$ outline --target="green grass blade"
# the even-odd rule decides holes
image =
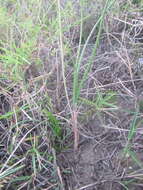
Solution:
[[[135,134],[137,129],[137,114],[139,113],[136,113],[131,124],[130,129],[128,136],[128,141],[131,141]]]
[[[17,177],[11,180],[10,182],[13,183],[18,182],[27,181],[31,179],[31,176],[19,176],[21,177]]]
[[[134,152],[130,150],[128,152],[129,155],[136,164],[141,168],[143,168],[143,164],[138,158],[135,152]]]
[[[96,54],[96,53],[98,46],[102,29],[103,21],[106,13],[111,7],[115,1],[113,1],[107,0],[104,8],[101,14],[101,15],[92,29],[86,41],[81,53],[80,57],[78,61],[78,63],[76,63],[76,65],[74,73],[73,91],[73,104],[77,104],[78,99],[80,95],[80,92],[84,85],[85,80],[86,80],[92,64],[93,59]],[[90,59],[88,63],[87,64],[86,69],[81,80],[80,82],[78,77],[79,75],[80,67],[82,60],[83,57],[87,46],[90,39],[93,33],[98,26],[99,26],[99,28],[97,36],[95,43],[95,45]]]
[[[15,168],[13,168],[9,170],[8,169],[5,171],[1,173],[0,174],[0,179],[2,179],[12,174],[13,174],[18,171],[22,169],[25,165],[20,165],[22,166],[19,166]]]

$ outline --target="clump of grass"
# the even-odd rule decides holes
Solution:
[[[81,11],[81,19],[80,36],[79,47],[78,49],[77,58],[76,62],[74,66],[73,87],[73,113],[72,117],[74,122],[73,127],[74,127],[75,139],[75,146],[74,144],[75,149],[77,149],[78,143],[78,137],[77,120],[77,107],[81,89],[82,89],[90,71],[91,67],[93,63],[93,58],[95,57],[99,43],[102,29],[105,15],[110,8],[114,2],[115,1],[109,1],[107,0],[99,18],[96,23],[91,30],[89,34],[82,50],[81,52],[82,31],[83,29],[83,20],[82,22],[83,17],[82,8]],[[98,28],[97,36],[95,42],[94,48],[93,49],[92,54],[86,66],[86,68],[83,74],[82,79],[79,79],[79,74],[80,70],[81,62],[83,58],[86,48],[91,37],[96,28]]]

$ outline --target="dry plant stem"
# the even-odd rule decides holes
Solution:
[[[58,184],[54,184],[49,187],[45,189],[42,190],[49,190]]]
[[[122,81],[123,82],[121,83],[121,81],[111,83],[109,84],[97,86],[100,88],[105,88],[111,86],[118,85],[116,84],[123,84],[128,83],[133,81],[131,80],[124,80],[126,81]],[[136,81],[143,81],[143,79],[134,79],[134,83]]]
[[[77,114],[77,109],[74,109],[73,113],[72,114],[72,121],[74,136],[74,150],[75,152],[78,148],[79,136],[78,127],[77,118],[78,112]]]
[[[60,108],[60,89],[61,87],[60,80],[61,82],[60,77],[60,64],[59,66],[57,62],[56,64],[57,76],[57,82],[56,93],[57,107]]]
[[[125,64],[129,71],[131,79],[131,81],[133,85],[134,91],[136,89],[135,86],[133,78],[132,66],[131,68],[132,63],[130,61],[127,50],[128,49],[124,48],[125,56],[126,56],[126,60],[120,55],[121,54],[117,52],[117,56],[121,59],[124,64]]]
[[[71,108],[68,95],[66,82],[65,71],[64,59],[64,55],[63,40],[62,26],[61,9],[60,0],[57,0],[58,9],[58,13],[59,27],[59,42],[61,57],[62,70],[62,74],[64,86],[66,97],[70,111],[71,111]]]
[[[52,151],[54,159],[54,166],[60,181],[60,183],[62,190],[65,190],[62,177],[61,172],[56,160],[56,153],[54,149],[52,149]]]
[[[95,183],[89,184],[80,188],[76,189],[77,190],[85,190],[87,188],[95,186],[99,184],[99,183],[99,182],[97,182]],[[100,184],[101,183],[104,183],[108,180],[104,180],[100,182]]]
[[[127,50],[126,48],[125,51],[125,52],[127,60],[128,67],[130,75],[132,82],[133,87],[136,92],[136,89],[133,78],[135,77],[133,77],[132,64],[133,64],[130,60]]]
[[[57,165],[57,172],[61,185],[63,190],[65,190],[62,177],[61,172],[59,167]]]
[[[119,78],[119,81],[122,86],[125,90],[129,96],[134,97],[136,96],[123,84],[123,83]],[[131,79],[131,81],[132,81],[132,80]]]
[[[63,81],[66,97],[67,101],[70,111],[70,112],[72,116],[73,125],[74,137],[74,150],[77,150],[78,142],[78,137],[77,122],[77,113],[74,111],[72,112],[68,95],[66,81],[65,72],[64,57],[63,41],[62,36],[63,38],[62,28],[62,24],[61,11],[60,0],[57,0],[58,10],[59,27],[60,34],[59,35],[59,43],[61,55],[62,72]]]

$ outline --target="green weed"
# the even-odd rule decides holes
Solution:
[[[103,94],[99,92],[98,93],[94,101],[93,99],[92,101],[87,99],[83,98],[80,97],[79,99],[81,103],[94,107],[96,111],[101,111],[107,108],[111,108],[108,110],[112,109],[110,110],[114,109],[114,110],[119,108],[116,105],[116,92],[108,91],[110,92],[107,92]]]
[[[23,105],[25,106],[21,106],[20,108],[15,109],[15,111],[10,111],[4,114],[0,115],[0,120],[4,119],[8,119],[12,118],[12,116],[16,113],[22,112],[20,111],[22,110],[26,110],[30,107],[27,105]]]
[[[53,135],[59,139],[63,138],[62,137],[62,130],[61,126],[59,122],[53,114],[54,113],[52,113],[49,111],[45,109],[43,109],[43,112],[48,119],[50,125],[49,125],[53,132]]]

